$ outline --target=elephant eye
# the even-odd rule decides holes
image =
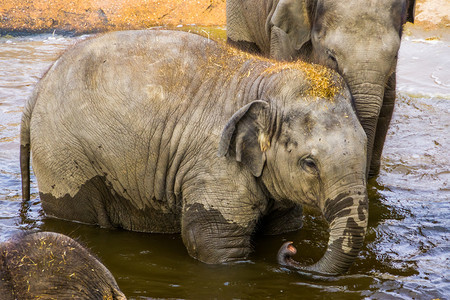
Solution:
[[[319,171],[317,165],[315,161],[312,157],[307,156],[307,157],[300,159],[300,164],[303,169],[307,172],[313,174],[317,174]]]
[[[336,64],[337,64],[337,60],[334,53],[332,52],[334,51],[328,50],[326,51],[328,56],[330,60],[334,62]]]

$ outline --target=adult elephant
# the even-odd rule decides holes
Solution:
[[[381,153],[393,111],[395,99],[397,54],[399,50],[402,32],[402,26],[407,20],[413,22],[415,0],[376,0],[370,1],[350,0],[346,1],[326,0],[227,0],[227,34],[229,43],[243,50],[261,54],[280,60],[294,60],[298,58],[327,66],[336,70],[344,77],[353,95],[358,116],[368,138],[368,147],[367,152],[369,177],[379,174]]]
[[[184,243],[190,255],[206,263],[219,263],[247,258],[252,248],[251,237],[257,228],[264,227],[271,234],[299,229],[301,225],[301,204],[308,204],[319,208],[330,225],[329,249],[321,260],[306,270],[329,274],[339,274],[346,271],[355,258],[363,242],[368,216],[365,170],[366,137],[353,109],[349,92],[340,76],[328,68],[302,63],[282,63],[249,55],[203,37],[183,32],[147,30],[109,33],[80,43],[60,57],[40,81],[26,105],[21,127],[21,162],[24,197],[29,198],[29,154],[30,146],[43,208],[47,215],[107,227],[119,227],[136,231],[170,233],[181,232]]]
[[[0,244],[0,294],[2,300],[47,299],[83,299],[87,300],[98,299],[109,299],[126,300],[125,296],[120,290],[113,276],[105,266],[85,248],[70,237],[61,234],[50,232],[36,232],[32,233],[20,234]]]

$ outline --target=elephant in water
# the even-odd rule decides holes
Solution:
[[[0,294],[2,300],[25,299],[84,299],[88,300],[97,299],[119,299],[126,300],[125,296],[120,290],[114,278],[108,269],[102,264],[86,249],[77,242],[69,237],[64,235],[50,232],[40,232],[36,233],[20,234],[10,240],[0,244]]]
[[[328,0],[227,0],[227,32],[228,42],[239,49],[268,56],[280,60],[292,60],[301,59],[327,66],[337,71],[344,77],[354,98],[357,114],[368,138],[367,156],[369,176],[376,176],[379,172],[381,155],[386,135],[393,111],[395,99],[397,55],[399,50],[402,32],[402,26],[407,20],[413,22],[415,0],[375,0],[371,1],[351,0],[346,1]]]
[[[327,274],[337,274],[347,271],[362,245],[367,225],[368,211],[366,184],[366,136],[356,117],[349,92],[340,76],[329,69],[300,62],[288,63],[259,58],[200,36],[183,32],[147,30],[108,33],[79,43],[57,60],[37,85],[25,107],[21,128],[21,166],[24,198],[29,199],[29,168],[30,150],[43,208],[47,215],[80,222],[144,232],[175,233],[180,231],[189,255],[206,263],[219,263],[244,259],[252,251],[251,238],[257,228],[265,227],[265,233],[273,234],[300,229],[302,222],[302,204],[319,208],[330,225],[330,237],[328,250],[321,260],[305,270]]]

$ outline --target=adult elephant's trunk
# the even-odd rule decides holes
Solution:
[[[335,197],[328,199],[325,204],[324,211],[324,215],[330,225],[330,235],[327,249],[323,257],[313,265],[305,266],[297,262],[291,257],[296,251],[290,242],[284,244],[281,248],[278,254],[278,262],[282,265],[293,267],[307,273],[323,275],[338,275],[347,271],[357,256],[359,251],[363,244],[364,238],[366,232],[368,216],[368,200],[365,185],[361,185],[350,192],[346,191],[337,193]]]
[[[383,103],[386,77],[384,73],[372,72],[361,76],[360,74],[358,79],[353,80],[354,76],[346,76],[349,88],[353,96],[356,110],[358,116],[361,124],[367,136],[367,171],[369,170],[373,153],[376,133],[378,120]],[[361,80],[365,80],[362,83]]]

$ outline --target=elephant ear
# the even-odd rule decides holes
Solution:
[[[270,146],[268,131],[269,115],[269,105],[266,101],[256,100],[239,109],[229,120],[222,131],[221,139],[219,143],[218,156],[222,157],[229,153],[235,153],[235,157],[236,161],[241,162],[249,168],[254,176],[258,178],[261,174],[266,160],[265,152]]]
[[[272,26],[271,33],[271,56],[278,59],[282,58],[286,59],[293,58],[295,52],[299,50],[310,38],[311,24],[309,18],[308,8],[306,2],[308,1],[298,0],[280,0],[274,11],[270,21]]]

